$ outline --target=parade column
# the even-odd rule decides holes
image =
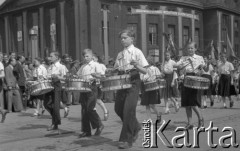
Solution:
[[[80,59],[80,50],[81,52],[80,47],[80,22],[79,17],[80,19],[79,14],[79,0],[74,0],[74,11],[75,27],[75,32],[76,48],[76,59]]]
[[[9,53],[9,20],[8,16],[6,16],[4,17],[5,27],[5,37],[6,41],[5,39],[6,43],[6,51],[8,55]]]
[[[45,52],[44,51],[45,47],[44,49],[45,45],[44,30],[44,10],[43,6],[39,8],[39,22],[40,34],[39,32],[40,36],[39,35],[40,39],[40,56],[43,57],[44,57],[45,53],[44,55]]]
[[[144,55],[146,56],[147,54],[147,43],[146,45],[147,41],[146,34],[147,36],[146,31],[146,13],[142,13],[140,14],[141,18],[141,40],[142,48],[141,48]],[[146,8],[146,5],[142,5],[139,7],[143,10],[147,9]]]
[[[67,52],[66,51],[66,37],[65,28],[66,24],[65,15],[65,1],[61,1],[60,4],[60,13],[61,29],[61,51],[62,55],[66,53],[69,53]]]
[[[178,46],[179,48],[183,48],[182,33],[182,16],[180,15],[178,15]],[[178,13],[181,13],[182,12],[182,8],[176,8],[178,9]],[[182,50],[180,51],[179,49],[179,55],[182,56],[183,54]]]
[[[217,10],[218,24],[218,47],[219,51],[218,49],[219,53],[220,54],[222,50],[222,41],[221,36],[222,38],[221,32],[221,30],[222,26],[221,28],[222,16],[222,12],[218,11]]]
[[[22,13],[23,17],[23,42],[24,48],[23,46],[24,50],[24,55],[28,57],[29,56],[28,51],[28,35],[27,20],[27,11],[23,11],[23,15]]]
[[[165,32],[165,18],[164,11],[166,10],[166,6],[160,6],[160,9],[163,11],[162,16],[162,33],[166,33]],[[162,57],[161,55],[162,59],[161,57],[162,64],[164,61],[164,56],[166,55],[164,55],[166,47],[165,44],[165,38],[164,34],[162,34],[162,52],[161,50],[162,54],[161,53]]]

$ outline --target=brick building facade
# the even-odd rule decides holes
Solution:
[[[136,38],[135,45],[141,49],[146,56],[150,52],[155,55],[156,62],[163,59],[162,55],[168,43],[164,37],[164,33],[171,33],[174,42],[177,49],[177,54],[182,55],[182,49],[190,37],[197,42],[200,51],[204,52],[205,48],[212,40],[219,50],[226,48],[226,38],[229,37],[232,44],[237,55],[240,56],[240,39],[239,35],[240,29],[240,1],[236,0],[7,0],[0,6],[0,51],[6,53],[13,51],[20,53],[33,58],[37,56],[43,57],[52,50],[58,50],[61,54],[68,53],[75,59],[81,59],[81,51],[85,48],[90,48],[97,52],[100,56],[110,56],[115,58],[118,52],[122,50],[118,33],[123,29],[128,27],[136,31]]]

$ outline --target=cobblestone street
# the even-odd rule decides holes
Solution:
[[[42,151],[46,150],[67,151],[75,151],[79,150],[94,151],[102,151],[100,150],[108,151],[117,150],[118,140],[121,128],[121,122],[114,112],[114,103],[105,103],[110,113],[109,121],[103,121],[105,127],[100,137],[93,136],[88,138],[80,139],[78,137],[81,127],[81,106],[79,105],[70,107],[70,113],[68,118],[62,118],[62,124],[60,127],[60,135],[46,131],[47,126],[49,125],[51,121],[50,116],[46,113],[38,118],[32,117],[33,109],[28,109],[26,113],[12,113],[8,114],[5,123],[1,124],[0,131],[0,151]],[[179,150],[190,151],[195,150],[199,151],[202,150],[206,151],[211,150],[228,150],[230,151],[239,150],[239,148],[230,147],[229,150],[220,146],[218,141],[221,136],[229,134],[229,132],[221,132],[223,127],[229,126],[236,130],[236,135],[237,143],[240,143],[240,129],[239,125],[240,121],[240,102],[236,100],[233,108],[222,109],[222,103],[215,103],[214,107],[205,109],[203,111],[205,122],[205,128],[209,127],[209,121],[213,121],[213,126],[219,127],[219,132],[213,132],[214,137],[213,142],[219,146],[216,149],[210,148],[207,143],[207,133],[200,133],[199,144],[200,148],[188,148],[184,147],[180,149],[178,148],[168,148],[162,143],[160,139],[157,138],[158,148],[146,149],[142,147],[143,137],[143,131],[141,131],[137,141],[130,150],[138,151],[145,150],[165,150]],[[183,107],[176,115],[174,108],[171,108],[171,114],[161,116],[163,120],[171,120],[170,124],[167,126],[165,131],[163,132],[170,142],[173,137],[181,133],[174,132],[177,126],[184,126],[186,123],[185,111]],[[145,107],[138,105],[137,108],[137,116],[140,122],[146,120]],[[159,111],[164,111],[163,103],[158,106]],[[103,113],[98,106],[97,109],[99,114],[103,119]],[[192,141],[193,134],[191,130],[189,134],[190,138],[190,143],[194,143]],[[196,115],[194,114],[193,118],[196,125],[197,125]],[[152,115],[153,121],[155,121],[156,117]],[[229,143],[230,139],[226,139],[226,143]],[[63,117],[63,110],[60,111]],[[178,143],[182,143],[181,139]]]

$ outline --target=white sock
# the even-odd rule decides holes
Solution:
[[[226,107],[226,103],[224,103],[223,106]]]

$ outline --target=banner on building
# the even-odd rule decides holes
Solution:
[[[17,41],[22,41],[22,31],[18,31],[17,34]]]
[[[235,53],[233,49],[232,43],[230,41],[228,34],[227,35],[227,55],[228,57],[233,56],[231,57],[236,57]]]

